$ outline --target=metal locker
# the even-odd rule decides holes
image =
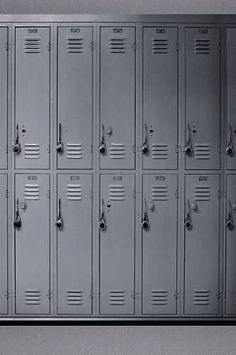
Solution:
[[[136,62],[135,47],[135,27],[122,27],[118,26],[108,27],[103,26],[100,30],[100,95],[99,93],[100,103],[99,113],[100,119],[100,140],[98,149],[100,154],[100,168],[105,169],[134,169],[135,137],[135,78]]]
[[[177,232],[178,228],[177,213],[177,175],[167,175],[158,173],[157,175],[143,175],[143,199],[142,238],[142,314],[176,314],[176,299],[177,291],[176,286],[177,278]]]
[[[187,169],[218,169],[220,162],[220,32],[218,28],[186,28],[186,66],[185,70],[186,72],[185,105],[186,109],[185,126],[185,147],[184,147],[186,166]]]
[[[227,76],[226,80],[227,84],[227,117],[226,140],[225,153],[227,158],[226,163],[228,169],[236,169],[236,116],[235,118],[236,112],[236,104],[235,100],[236,84],[236,70],[235,66],[236,56],[236,28],[227,28],[227,57],[226,70]]]
[[[100,233],[100,314],[113,314],[122,315],[134,313],[134,227],[135,205],[135,188],[134,175],[126,175],[122,174],[102,174],[100,177],[100,219],[99,223]]]
[[[0,251],[0,314],[7,314],[8,310],[8,303],[7,299],[8,287],[8,279],[7,275],[8,263],[8,248],[7,250],[8,242],[8,229],[7,225],[8,221],[8,204],[7,199],[8,195],[8,191],[7,174],[0,174],[0,224],[1,228],[0,239],[1,246]],[[0,31],[0,37],[1,35],[1,29]]]
[[[15,168],[33,168],[49,169],[49,129],[50,107],[50,27],[17,27],[15,35],[16,44],[15,55],[15,141],[13,149],[15,157]]]
[[[0,83],[1,81],[0,90],[0,102],[1,118],[0,141],[0,169],[7,169],[7,161],[8,143],[7,134],[8,134],[7,130],[8,108],[8,29],[5,27],[0,27],[0,60],[1,64],[0,69]]]
[[[178,127],[178,28],[146,27],[143,30],[143,69],[142,82],[143,102],[142,125],[142,143],[141,150],[143,158],[143,169],[177,169]]]
[[[66,168],[85,169],[91,169],[92,165],[92,138],[93,80],[93,27],[77,27],[58,27],[58,69],[57,73],[58,81],[58,135],[57,140],[58,168],[62,169]]]
[[[56,222],[57,232],[57,258],[58,278],[58,314],[91,314],[92,306],[92,225],[92,176],[89,174],[59,174],[58,179],[58,200],[57,205],[58,209]]]
[[[226,295],[226,314],[236,314],[236,276],[236,263],[235,259],[236,245],[236,175],[227,175],[226,185],[227,189],[226,198],[225,223],[226,241],[226,273],[225,277]]]
[[[219,287],[218,283],[219,275],[219,240],[220,212],[219,191],[220,187],[218,175],[186,175],[185,198],[185,218],[184,222],[185,226],[185,295],[184,310],[185,314],[218,314],[218,309]]]
[[[50,299],[49,266],[50,239],[49,232],[50,213],[49,206],[49,176],[46,174],[15,174],[15,217],[14,221],[15,231],[15,260],[16,314],[49,314]]]

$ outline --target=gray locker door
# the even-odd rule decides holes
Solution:
[[[191,154],[186,154],[186,169],[215,169],[219,168],[220,161],[219,157],[220,137],[219,133],[220,131],[220,53],[219,49],[220,33],[218,28],[186,28],[186,91],[185,95],[186,99],[186,113],[185,144],[191,146],[192,150]]]
[[[58,153],[58,168],[90,169],[92,166],[92,124],[93,94],[92,90],[93,72],[93,53],[92,49],[93,31],[93,27],[59,27],[58,30],[58,137],[57,141],[63,143],[63,150]]]
[[[142,241],[142,314],[176,314],[176,301],[177,245],[177,175],[143,175],[143,217],[146,213],[150,226],[148,229],[143,228]]]
[[[143,29],[143,86],[142,84],[143,96],[142,143],[147,143],[149,148],[147,153],[143,154],[143,169],[177,169],[177,154],[178,116],[178,54],[177,50],[178,32],[177,28],[169,28],[149,27]]]
[[[92,259],[92,178],[90,174],[78,175],[60,174],[58,177],[58,202],[61,201],[60,215],[63,220],[63,227],[57,229],[58,267],[58,314],[91,314],[92,270],[91,271]]]
[[[106,150],[105,154],[100,153],[100,167],[103,169],[134,169],[134,146],[135,142],[134,138],[135,130],[135,40],[135,27],[102,27],[100,34],[100,133],[100,144],[103,140],[106,145]]]
[[[49,314],[49,300],[50,296],[49,271],[49,222],[50,218],[49,201],[49,176],[46,174],[16,174],[15,179],[15,215],[18,209],[22,224],[21,227],[15,227],[15,248],[16,288],[16,314]]]
[[[16,29],[15,75],[15,141],[19,140],[21,151],[15,153],[15,164],[16,168],[38,168],[47,169],[49,166],[49,124],[50,108],[49,104],[50,94],[50,74],[49,70],[50,66],[50,29],[47,27],[24,27]]]
[[[0,141],[0,169],[7,169],[7,146],[8,142],[7,137],[7,127],[8,105],[8,91],[7,93],[8,87],[8,54],[7,50],[8,36],[8,29],[3,27],[0,30],[0,60],[1,64],[0,69],[0,83],[1,81],[0,90],[0,104],[1,118]]]
[[[8,255],[7,246],[7,227],[8,215],[7,211],[8,207],[7,198],[7,174],[0,174],[0,224],[1,228],[0,239],[1,246],[0,251],[0,314],[6,314],[8,310],[7,293],[8,289],[7,274],[7,253]]]
[[[236,68],[235,64],[236,60],[236,28],[228,28],[227,31],[227,69],[226,67],[227,75],[227,132],[226,147],[227,159],[227,169],[236,169],[236,102],[235,98],[236,86]],[[230,145],[233,148],[232,151],[227,152]]]
[[[135,212],[134,185],[134,175],[128,175],[115,174],[107,175],[103,174],[100,178],[100,199],[101,203],[100,212],[100,226],[102,216],[106,225],[105,231],[100,229],[100,314],[115,314],[119,315],[126,314],[134,314],[134,216]]]
[[[219,189],[219,175],[186,175],[185,219],[185,302],[184,306],[185,314],[218,314],[218,300],[219,256],[219,220],[220,216]],[[187,220],[192,224],[192,229],[187,229]]]
[[[236,314],[236,257],[235,259],[236,251],[236,175],[227,175],[227,201],[225,214],[226,230],[226,314]],[[233,227],[227,226],[227,219],[230,219],[233,224]]]

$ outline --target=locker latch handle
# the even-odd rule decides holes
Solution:
[[[63,220],[61,212],[61,200],[59,197],[58,204],[58,214],[57,219],[55,224],[58,229],[62,229],[63,227]]]
[[[16,228],[20,228],[22,224],[21,218],[19,212],[19,200],[17,197],[16,206],[16,212],[15,214],[14,225]]]
[[[144,125],[145,132],[144,141],[141,147],[141,152],[144,154],[148,154],[149,150],[148,141],[148,130],[146,122]]]
[[[192,222],[190,209],[191,207],[190,208],[190,203],[188,199],[187,201],[187,210],[188,208],[187,212],[186,217],[184,221],[184,224],[187,230],[191,230],[192,228]]]
[[[15,143],[13,147],[13,152],[16,154],[20,154],[21,150],[21,148],[19,140],[19,129],[18,124],[17,122],[16,129],[16,134]]]
[[[56,149],[58,153],[62,153],[64,149],[64,147],[62,141],[62,127],[61,123],[59,123],[58,128],[58,141],[56,147]]]
[[[106,226],[105,212],[105,208],[104,201],[102,198],[102,209],[101,216],[99,220],[99,229],[103,231],[106,230],[107,224]]]
[[[150,229],[150,225],[147,209],[147,201],[145,197],[144,202],[144,212],[142,220],[142,227],[144,230],[148,230]]]
[[[191,132],[191,128],[189,124],[188,125],[188,135],[184,149],[184,153],[188,156],[191,156],[193,152],[192,143]]]
[[[232,201],[228,200],[228,211],[225,224],[227,225],[225,226],[229,229],[227,230],[233,230],[234,228],[234,226],[232,214],[232,207],[231,202]]]
[[[234,154],[234,150],[232,138],[232,128],[230,124],[229,125],[229,131],[227,143],[226,150],[226,155],[229,156],[233,156]]]
[[[99,153],[104,155],[106,153],[106,149],[105,136],[105,131],[104,124],[102,124],[102,136],[101,141],[98,147],[98,149]]]

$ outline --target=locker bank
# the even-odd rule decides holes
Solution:
[[[161,15],[121,16],[99,15],[0,15],[0,237],[0,320],[34,319],[105,320],[236,320],[236,32],[236,16]]]

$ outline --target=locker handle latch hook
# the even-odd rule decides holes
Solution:
[[[20,228],[22,224],[21,218],[19,212],[19,200],[17,197],[16,206],[16,212],[15,214],[14,225],[16,228]]]
[[[61,200],[59,197],[58,204],[58,215],[55,225],[56,223],[56,227],[59,229],[62,229],[63,227],[63,219],[61,213]]]
[[[144,125],[145,133],[144,141],[141,147],[141,152],[144,154],[148,154],[149,150],[148,141],[148,130],[146,122]]]
[[[189,124],[188,125],[188,136],[185,147],[184,148],[184,152],[187,156],[191,156],[193,152],[192,144],[191,133],[191,128]]]
[[[187,205],[188,205],[187,209],[188,209],[186,217],[184,221],[184,224],[187,230],[191,230],[192,228],[192,222],[190,209],[191,207],[190,208],[190,203],[188,199],[187,201]]]
[[[142,227],[144,230],[148,230],[150,229],[150,225],[147,209],[147,201],[145,197],[144,202],[144,214],[142,220]]]
[[[63,143],[62,140],[62,128],[61,123],[59,123],[58,130],[58,141],[56,147],[56,149],[58,153],[62,153],[64,149]]]
[[[16,136],[15,143],[13,147],[13,152],[16,154],[20,154],[21,150],[21,148],[19,140],[19,129],[18,124],[17,122],[16,129]]]
[[[229,156],[233,156],[234,154],[234,150],[232,138],[232,128],[230,124],[229,125],[229,133],[226,149],[226,155]]]
[[[107,226],[106,224],[105,213],[104,201],[102,198],[102,209],[101,216],[99,222],[99,229],[103,231],[105,230]]]
[[[226,224],[226,226],[229,230],[233,230],[234,228],[234,226],[232,214],[232,207],[231,202],[232,201],[228,200],[228,211],[225,224]]]
[[[102,138],[100,144],[99,143],[98,149],[99,153],[103,154],[103,156],[106,152],[105,136],[105,131],[104,124],[102,124]]]

